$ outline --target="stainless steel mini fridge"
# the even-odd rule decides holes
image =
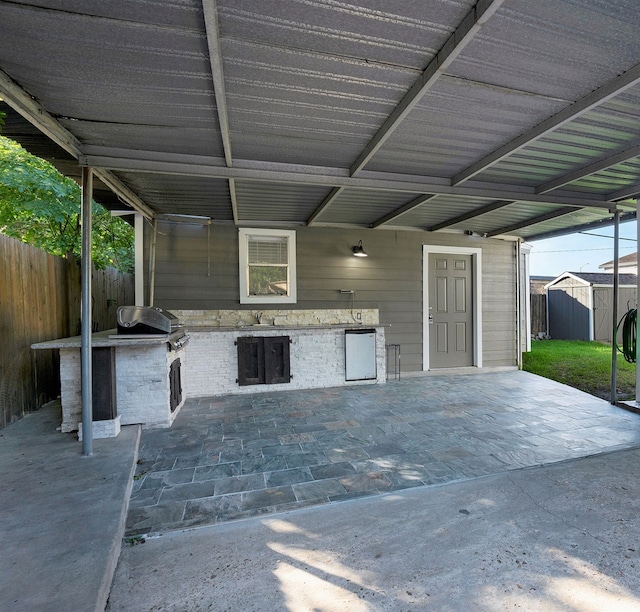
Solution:
[[[347,381],[354,380],[368,380],[377,378],[376,356],[376,333],[374,329],[355,329],[351,330],[345,330],[345,378]]]

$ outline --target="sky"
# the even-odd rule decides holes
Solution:
[[[577,272],[604,272],[597,266],[614,259],[613,226],[565,236],[530,242],[533,246],[530,258],[530,276],[548,276],[555,277],[566,271]],[[637,227],[635,220],[620,224],[620,257],[637,251],[636,242]]]

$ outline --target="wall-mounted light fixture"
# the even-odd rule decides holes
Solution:
[[[356,246],[352,247],[352,249],[354,256],[361,257],[366,257],[368,256],[363,247],[362,240],[360,240]]]

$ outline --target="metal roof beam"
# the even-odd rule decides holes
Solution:
[[[563,216],[576,212],[575,208],[563,208],[558,210],[552,211],[536,217],[532,218],[504,227],[486,233],[486,237],[492,237],[500,235],[505,235],[518,230]]]
[[[309,226],[317,222],[317,218],[337,199],[344,189],[344,187],[335,187],[325,198],[322,202],[311,215],[308,219],[306,223]]]
[[[376,228],[389,222],[390,221],[395,219],[437,197],[437,194],[425,194],[411,201],[388,214],[375,221],[371,225],[372,228]]]
[[[499,148],[492,153],[481,159],[453,177],[452,184],[458,185],[497,163],[510,155],[607,101],[639,83],[640,79],[640,64],[637,64],[626,72],[540,123],[532,129]]]
[[[630,185],[617,191],[611,193],[605,196],[606,201],[614,202],[631,198],[638,196],[640,193],[640,183],[635,183],[637,184]]]
[[[542,194],[553,190],[619,164],[634,158],[640,156],[640,145],[635,146],[620,153],[606,158],[558,178],[541,185],[536,189],[536,193]]]
[[[554,230],[526,237],[527,242],[531,241],[557,237],[584,231],[612,225],[614,221],[613,217],[591,222],[577,227]],[[628,213],[620,214],[620,223],[633,220],[637,217],[635,212],[630,212]]]
[[[81,143],[69,132],[41,105],[31,96],[11,79],[4,71],[0,70],[0,97],[15,110],[49,138],[74,157],[78,157],[81,153]]]
[[[119,171],[145,172],[189,176],[200,176],[227,180],[231,178],[272,182],[286,182],[338,188],[366,189],[438,195],[456,195],[462,197],[540,203],[580,208],[591,207],[610,209],[612,203],[599,199],[590,199],[587,194],[562,192],[553,195],[535,194],[533,189],[522,189],[511,186],[487,183],[476,183],[472,186],[452,187],[441,180],[428,177],[415,177],[410,180],[405,176],[392,173],[375,173],[375,178],[347,176],[341,169],[327,168],[323,174],[320,169],[314,167],[312,172],[306,171],[304,166],[293,167],[288,165],[281,169],[279,164],[261,164],[256,168],[236,160],[233,167],[229,168],[209,158],[201,158],[198,164],[194,155],[178,162],[179,156],[166,156],[164,161],[161,153],[155,159],[139,159],[132,157],[116,157],[97,155],[84,155],[79,158],[82,165]],[[337,192],[331,194],[325,201],[314,213],[308,222],[314,222],[318,216],[337,196]]]
[[[82,154],[82,146],[79,140],[66,129],[41,105],[31,96],[11,79],[4,71],[0,70],[0,95],[5,102],[37,128],[42,133],[78,160]],[[154,214],[151,208],[147,205],[132,191],[106,169],[92,169],[94,174],[117,195],[136,210],[149,218],[153,218]]]
[[[153,210],[135,193],[120,180],[110,172],[106,170],[92,168],[93,174],[98,178],[122,200],[134,208],[138,212],[150,219],[154,218],[155,214]]]
[[[457,216],[445,221],[427,228],[427,230],[432,232],[447,228],[452,226],[477,217],[510,205],[515,202],[512,200],[499,200],[497,201],[482,207]]]
[[[220,42],[218,17],[217,0],[202,0],[206,35],[208,46],[216,105],[226,164],[231,168],[233,161],[232,156],[230,134],[222,58],[222,52]]]
[[[484,24],[499,8],[505,0],[479,0],[462,21],[411,87],[368,144],[350,168],[350,174],[353,176],[360,172],[375,154],[445,71],[448,66],[454,61],[479,31]]]

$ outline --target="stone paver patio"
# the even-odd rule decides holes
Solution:
[[[301,391],[273,392],[188,400],[171,429],[143,431],[138,466],[127,521],[127,535],[148,534],[277,512],[413,487],[463,480],[531,466],[536,466],[640,445],[640,416],[610,405],[605,401],[538,376],[515,370],[457,375],[434,375],[390,381],[386,384]]]

